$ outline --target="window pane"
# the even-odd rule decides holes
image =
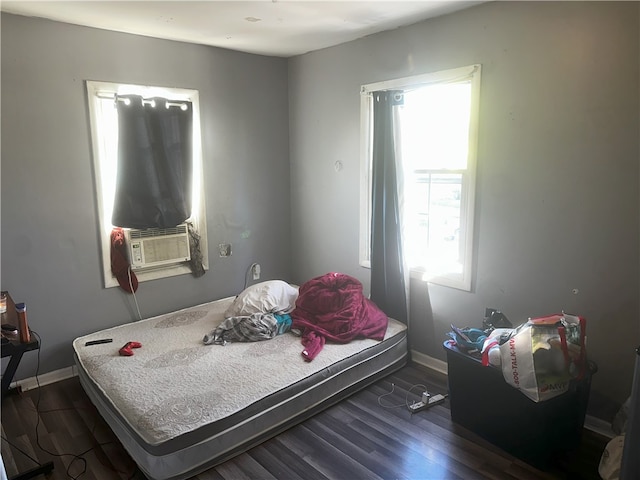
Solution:
[[[467,168],[471,99],[471,82],[431,85],[405,92],[404,105],[401,109],[400,114],[402,129],[402,154],[405,167],[411,169],[443,169],[458,170]]]
[[[407,258],[411,267],[415,268],[419,267],[434,273],[461,273],[460,223],[463,174],[450,174],[430,173],[418,170],[411,173],[406,188],[407,221],[406,232]]]
[[[97,100],[99,106],[97,110],[98,119],[97,124],[97,128],[103,154],[99,162],[101,169],[100,175],[102,183],[103,206],[105,213],[103,220],[103,228],[105,233],[110,233],[113,226],[111,222],[111,214],[113,207],[116,186],[117,164],[118,129],[117,114],[113,99],[103,98]]]

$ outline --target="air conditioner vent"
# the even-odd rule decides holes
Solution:
[[[164,229],[153,228],[144,230],[130,229],[125,231],[132,270],[176,264],[190,260],[190,251],[187,224],[181,224],[176,227]]]
[[[153,228],[142,230],[133,229],[129,230],[131,239],[136,239],[154,237],[160,237],[164,236],[173,235],[186,234],[188,230],[186,224],[182,224],[175,227],[163,229]]]

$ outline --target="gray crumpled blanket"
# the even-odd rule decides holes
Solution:
[[[289,330],[292,322],[290,315],[286,314],[262,313],[256,313],[249,316],[239,316],[226,318],[216,329],[204,336],[203,340],[204,344],[209,345],[213,344],[220,345],[225,345],[230,342],[250,342],[270,339]]]

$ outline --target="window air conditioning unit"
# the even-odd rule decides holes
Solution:
[[[130,257],[131,269],[136,270],[181,263],[190,260],[190,254],[188,228],[186,224],[181,224],[173,228],[160,229],[154,228],[142,230],[132,229],[124,229]]]

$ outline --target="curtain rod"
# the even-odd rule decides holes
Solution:
[[[117,94],[113,93],[103,92],[99,92],[95,95],[99,98],[104,99],[110,99],[116,101],[120,101],[124,102],[128,104],[129,100],[128,98],[120,98]],[[178,107],[184,110],[188,108],[187,104],[189,103],[188,101],[178,102],[169,101],[169,100],[163,97],[159,97],[167,100],[166,106],[169,107],[173,106]],[[143,106],[144,104],[153,105],[155,103],[153,99],[148,100],[143,98],[142,100]]]

